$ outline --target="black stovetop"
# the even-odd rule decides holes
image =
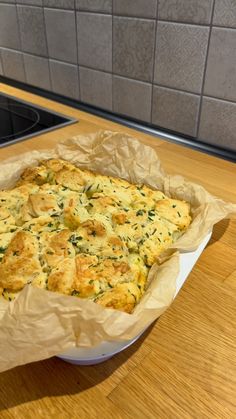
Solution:
[[[0,147],[8,145],[24,139],[30,138],[35,135],[41,134],[53,129],[75,122],[75,120],[60,114],[54,113],[52,111],[42,108],[30,103],[16,99],[10,96],[0,93]]]

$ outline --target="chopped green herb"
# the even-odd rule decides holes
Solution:
[[[143,214],[143,210],[139,210],[136,212],[136,216],[142,216]]]
[[[141,184],[143,185],[137,186],[137,190],[139,190],[140,191],[143,187],[145,185]]]
[[[74,234],[73,234],[68,241],[72,243],[74,245],[76,245],[78,240],[82,240],[84,238],[81,236],[77,236]]]
[[[137,301],[136,296],[132,293],[129,291],[132,296],[134,297],[135,301]]]
[[[181,213],[180,215],[179,211],[177,211],[178,216],[181,217]]]
[[[172,205],[172,208],[176,208],[176,205]]]

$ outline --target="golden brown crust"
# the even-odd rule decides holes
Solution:
[[[53,195],[41,193],[37,193],[29,196],[29,203],[32,209],[32,215],[38,217],[42,215],[48,214],[52,214],[59,211],[59,208],[57,204],[56,197]]]
[[[105,307],[119,310],[124,311],[128,313],[132,312],[135,306],[140,299],[140,291],[137,285],[131,282],[132,283],[127,283],[119,284],[113,288],[105,292],[95,300],[97,301],[95,302]]]
[[[75,254],[75,252],[72,244],[69,240],[72,232],[66,229],[57,233],[51,234],[46,232],[42,237],[42,241],[44,246],[43,249],[44,249],[42,253],[43,259],[50,269],[55,267],[66,258],[72,258]]]
[[[42,269],[38,257],[38,246],[37,239],[29,233],[21,231],[18,231],[11,241],[5,253],[1,264],[0,265],[0,286],[9,290],[14,291],[22,289],[25,284],[32,282],[32,280],[42,273]]]
[[[24,171],[21,176],[20,182],[17,184],[22,185],[25,183],[36,183],[37,185],[41,185],[47,181],[48,175],[48,170],[43,166],[29,168],[26,168]]]
[[[161,253],[166,250],[187,227],[191,221],[189,205],[185,202],[168,198],[160,191],[155,191],[144,185],[132,185],[125,180],[93,173],[87,170],[82,170],[67,161],[55,159],[40,162],[39,166],[25,169],[16,187],[8,191],[0,191],[0,293],[10,302],[26,284],[56,292],[89,299],[103,306],[131,313],[144,293],[149,269]]]
[[[48,290],[61,293],[68,295],[72,295],[71,294],[73,290],[73,280],[75,273],[75,263],[73,259],[70,259],[66,258],[68,259],[63,259],[57,266],[49,275],[48,280]]]
[[[186,229],[189,225],[191,221],[190,210],[190,206],[187,202],[174,199],[165,199],[157,202],[155,207],[159,215],[163,217],[172,223],[176,225],[182,230],[182,229]]]
[[[74,191],[78,191],[79,192],[83,191],[83,190],[85,183],[83,178],[79,172],[75,170],[70,170],[62,168],[59,172],[56,172],[55,177],[56,183],[64,186]]]

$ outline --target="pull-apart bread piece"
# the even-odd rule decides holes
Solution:
[[[167,197],[163,192],[151,189],[145,185],[135,185],[121,179],[94,173],[88,170],[83,170],[64,160],[53,159],[41,162],[37,167],[26,168],[14,189],[0,191],[0,295],[11,301],[28,284],[51,291],[88,299],[103,306],[131,313],[144,294],[149,270],[161,254],[181,236],[191,223],[190,208],[188,203]]]

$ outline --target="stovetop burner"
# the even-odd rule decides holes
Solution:
[[[27,102],[19,100],[7,95],[0,93],[0,147],[8,145],[31,137],[66,125],[77,121],[60,114],[53,112]]]

